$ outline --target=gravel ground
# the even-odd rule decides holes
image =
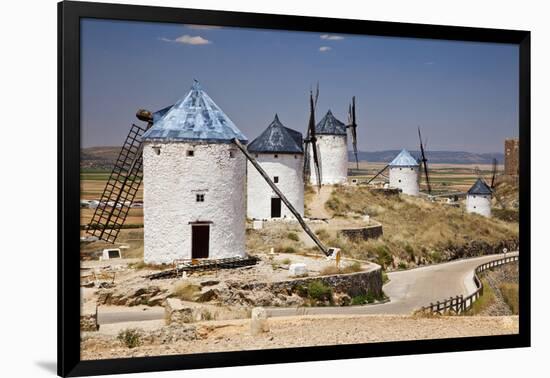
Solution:
[[[102,333],[83,333],[81,358],[85,360],[130,357],[196,353],[296,347],[393,341],[509,334],[518,333],[518,316],[492,317],[440,317],[426,318],[407,316],[363,315],[365,316],[311,316],[276,318],[269,318],[269,331],[258,336],[252,336],[249,330],[250,320],[216,321],[195,323],[199,339],[191,341],[182,341],[164,344],[144,345],[131,349],[124,347],[117,341],[115,336]]]

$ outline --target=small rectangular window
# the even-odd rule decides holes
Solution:
[[[229,156],[230,158],[234,158],[235,156],[235,151],[231,150],[229,152]]]
[[[279,177],[278,176],[274,176],[274,181],[273,179],[274,183],[278,183],[279,181]]]
[[[196,202],[204,202],[205,196],[204,194],[196,194]]]
[[[189,157],[193,157],[194,155],[194,150],[187,150],[187,156]]]
[[[276,154],[275,153],[274,158],[278,158],[278,155]]]

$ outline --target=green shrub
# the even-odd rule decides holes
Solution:
[[[118,334],[117,339],[127,347],[130,348],[134,348],[140,345],[141,345],[141,332],[137,329],[123,329],[125,330],[121,330]]]
[[[288,246],[283,249],[283,253],[296,253],[296,249],[294,247]]]
[[[282,264],[287,265],[289,265],[291,262],[292,261],[288,258],[286,258],[282,260]]]
[[[404,262],[399,262],[398,266],[398,270],[399,269],[403,270],[408,268],[408,265]]]
[[[299,241],[299,236],[294,232],[290,232],[287,234],[287,238],[294,241]]]
[[[314,281],[309,284],[307,288],[308,292],[308,296],[312,299],[319,301],[328,301],[332,302],[333,298],[333,292],[331,287],[326,285],[320,281]]]
[[[353,297],[351,303],[353,305],[361,305],[373,303],[375,301],[375,297],[369,292],[367,294],[363,294]]]

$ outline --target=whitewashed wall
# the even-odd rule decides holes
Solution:
[[[172,143],[163,144],[146,142],[143,150],[144,190],[144,262],[149,263],[171,263],[174,259],[191,257],[191,226],[188,222],[201,221],[211,221],[210,229],[209,258],[221,258],[245,255],[245,197],[246,157],[232,144],[206,144]],[[205,193],[205,202],[196,202],[196,193]],[[188,157],[185,152],[190,149],[194,149],[194,157]],[[151,146],[160,146],[160,155],[156,154]],[[229,157],[232,150],[234,157]]]
[[[472,195],[468,194],[466,200],[466,209],[468,213],[476,213],[487,217],[491,217],[491,195]]]
[[[277,154],[278,158],[274,158],[275,154],[265,154],[253,154],[258,162],[270,177],[273,181],[275,175],[279,177],[279,182],[276,184],[290,202],[303,217],[304,211],[304,194],[303,171],[303,154]],[[271,198],[278,197],[264,179],[249,161],[248,163],[247,186],[247,215],[249,218],[262,219],[269,219],[271,216]],[[281,217],[295,218],[285,204],[281,203]]]
[[[343,135],[317,135],[317,144],[319,160],[319,165],[322,179],[321,183],[329,185],[336,184],[342,184],[347,182],[348,164],[347,136]],[[313,155],[313,150],[311,146],[308,150],[310,155],[311,169],[310,181],[313,185],[317,183],[317,175],[314,164]]]
[[[390,187],[398,188],[401,189],[404,194],[415,196],[419,195],[418,171],[418,167],[390,167],[389,177],[390,183]]]

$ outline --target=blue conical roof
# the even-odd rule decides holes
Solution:
[[[277,114],[276,114],[274,119],[264,132],[250,143],[248,146],[248,151],[258,153],[295,153],[299,154],[303,153],[303,138],[301,133],[295,130],[285,127],[280,121]]]
[[[491,195],[492,193],[491,189],[490,188],[485,182],[485,181],[480,178],[478,178],[471,188],[468,190],[468,194],[475,195],[473,194],[480,195]]]
[[[404,167],[419,166],[419,164],[417,160],[405,149],[404,149],[390,162],[389,166],[400,166]]]
[[[337,135],[347,135],[346,130],[346,125],[342,122],[335,118],[330,109],[326,114],[315,127],[316,134]]]
[[[153,114],[154,125],[143,134],[143,141],[203,141],[217,143],[227,143],[236,138],[243,142],[248,140],[229,118],[214,102],[200,86],[196,80],[189,93],[182,99],[177,102],[171,107],[165,108]]]

